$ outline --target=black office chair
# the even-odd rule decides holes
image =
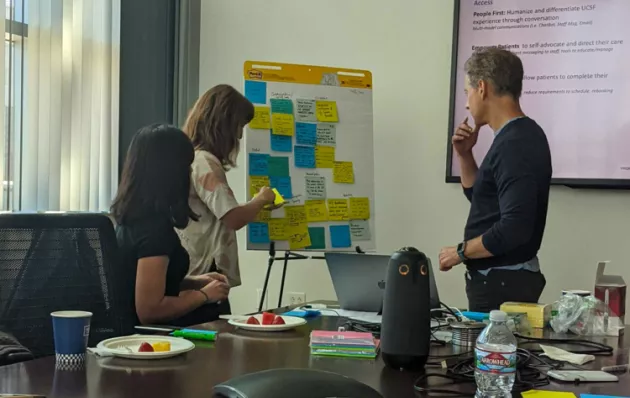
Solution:
[[[107,216],[99,214],[8,214],[0,215],[0,329],[14,336],[37,357],[54,354],[53,332],[50,312],[62,310],[80,310],[93,312],[89,342],[92,347],[104,339],[132,333],[135,320],[129,287],[125,285],[127,279],[121,274],[122,270],[118,265],[118,247],[112,222]]]

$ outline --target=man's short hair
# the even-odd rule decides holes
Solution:
[[[476,85],[478,81],[483,80],[493,85],[495,93],[499,96],[510,95],[516,100],[520,98],[522,90],[523,78],[524,74],[522,62],[518,56],[510,51],[494,47],[488,47],[476,50],[470,58],[465,62],[465,71],[470,81],[471,85]]]

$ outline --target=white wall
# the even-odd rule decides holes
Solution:
[[[242,90],[242,70],[244,60],[255,60],[344,67],[372,70],[374,78],[374,101],[376,220],[377,247],[379,252],[388,254],[403,246],[414,245],[435,260],[441,246],[456,244],[461,239],[469,205],[457,185],[444,183],[448,120],[453,6],[453,0],[203,0],[201,20],[200,93],[218,83],[228,83]],[[573,190],[562,187],[553,187],[544,247],[540,254],[543,270],[549,282],[541,300],[551,302],[563,288],[592,289],[596,260],[612,260],[611,272],[620,273],[630,283],[630,269],[627,256],[630,233],[630,194],[623,192]],[[266,268],[267,254],[244,250],[246,237],[244,229],[239,235],[241,267],[244,284],[231,293],[234,314],[250,311],[255,308],[256,288],[262,285]],[[306,260],[290,263],[285,292],[306,292],[307,300],[336,298],[323,261]],[[466,306],[463,266],[448,273],[438,273],[437,282],[443,300],[452,305]],[[227,174],[238,199],[245,200],[246,173],[242,154],[238,168]],[[272,276],[270,305],[277,303],[281,267],[278,263]]]

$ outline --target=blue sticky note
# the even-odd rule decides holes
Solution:
[[[270,176],[270,182],[271,188],[276,188],[280,194],[284,199],[289,199],[293,197],[292,192],[291,178],[282,176]]]
[[[292,136],[275,135],[270,133],[271,150],[279,152],[292,152]]]
[[[329,227],[330,233],[331,244],[333,248],[346,248],[351,247],[352,243],[351,240],[350,229],[349,225],[334,225]]]
[[[265,223],[256,222],[258,223],[252,223],[248,224],[248,231],[249,241],[252,243],[270,243],[268,225],[269,224]]]
[[[297,122],[295,127],[296,143],[304,145],[316,145],[317,141],[317,124],[313,123],[303,123]]]
[[[245,80],[245,97],[251,102],[257,104],[266,104],[266,96],[267,86],[266,82],[261,81],[257,81]]]
[[[249,175],[254,176],[268,176],[268,162],[269,154],[251,153],[249,155]]]
[[[288,99],[270,99],[271,109],[271,113],[293,114],[293,104],[292,100]]]
[[[315,157],[315,147],[307,146],[300,146],[296,145],[294,148],[294,159],[295,167],[302,168],[315,168],[316,164]]]

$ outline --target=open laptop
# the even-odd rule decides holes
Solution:
[[[371,312],[377,312],[382,309],[383,291],[379,286],[385,279],[390,256],[352,253],[325,253],[325,257],[340,307],[345,310]],[[430,279],[430,303],[432,309],[441,307],[432,267],[429,271]]]

